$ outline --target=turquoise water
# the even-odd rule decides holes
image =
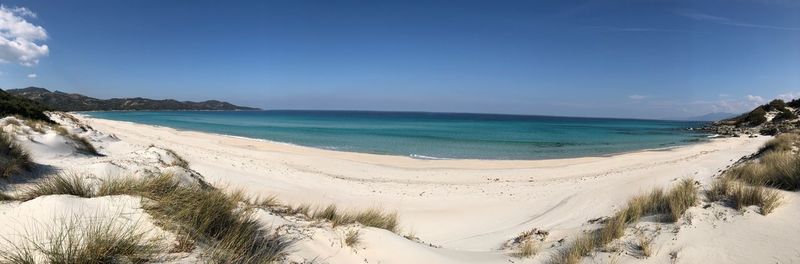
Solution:
[[[478,114],[337,111],[250,111],[228,112],[188,111],[149,111],[145,112],[87,112],[83,113],[98,118],[125,121],[183,129],[254,138],[336,150],[407,156],[430,159],[474,158],[479,159],[541,159],[605,155],[636,150],[662,148],[699,142],[705,139],[706,135],[690,131],[688,127],[697,127],[703,123],[694,122],[529,116]]]

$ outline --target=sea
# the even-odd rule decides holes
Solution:
[[[610,155],[641,150],[662,150],[708,140],[709,135],[690,129],[702,126],[704,122],[540,116],[488,114],[406,112],[270,110],[266,111],[137,111],[81,112],[90,117],[169,127],[182,130],[190,130],[279,142],[332,150],[404,156],[420,159],[480,159],[503,160],[531,160]]]

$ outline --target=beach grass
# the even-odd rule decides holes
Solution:
[[[0,130],[0,178],[7,178],[24,170],[28,170],[32,169],[34,164],[28,152],[15,142],[11,136]]]
[[[781,204],[782,197],[777,191],[761,186],[751,186],[741,183],[731,183],[726,191],[726,195],[730,200],[734,208],[740,210],[744,207],[754,205],[759,206],[761,214],[766,215],[770,213]]]
[[[162,242],[160,238],[150,238],[135,225],[121,226],[110,220],[91,220],[86,223],[80,223],[77,219],[66,223],[63,223],[48,231],[44,239],[38,239],[34,236],[28,237],[22,245],[15,245],[11,248],[0,253],[0,262],[5,263],[66,263],[83,264],[106,263],[142,263],[146,262],[159,254]]]
[[[590,253],[596,248],[604,246],[623,236],[628,225],[639,221],[643,216],[660,215],[665,220],[672,222],[678,221],[688,208],[696,204],[698,199],[697,186],[693,179],[684,179],[667,192],[660,188],[656,188],[649,192],[630,199],[624,207],[603,223],[602,227],[584,234],[575,239],[571,244],[561,250],[551,258],[550,263],[557,263],[570,264],[579,263],[582,258]]]
[[[102,156],[93,145],[85,138],[72,133],[62,126],[55,125],[55,131],[60,135],[75,143],[78,151],[82,153],[91,155],[96,156]]]
[[[800,189],[800,157],[796,152],[796,148],[800,142],[800,135],[793,133],[785,133],[777,136],[766,143],[760,150],[757,156],[729,170],[713,181],[710,188],[706,194],[709,200],[727,202],[738,210],[748,206],[755,205],[759,207],[761,214],[767,215],[781,205],[782,195],[776,189],[795,191]]]
[[[637,248],[644,257],[649,257],[653,254],[652,249],[653,251],[652,244],[652,239],[647,237],[643,234],[640,233],[637,237],[636,240],[636,246]]]
[[[760,153],[771,151],[789,151],[793,149],[800,141],[800,134],[794,133],[783,133],[766,142],[759,150]]]
[[[18,197],[18,199],[25,201],[31,200],[41,196],[52,195],[72,195],[87,198],[94,197],[95,195],[91,185],[82,177],[78,175],[65,173],[50,176],[42,179],[36,182],[25,190]]]
[[[359,210],[341,210],[335,205],[331,204],[327,206],[319,208],[313,208],[310,204],[305,203],[295,206],[289,206],[284,212],[290,215],[300,215],[311,219],[330,222],[334,227],[356,223],[358,223],[364,226],[373,227],[388,230],[393,232],[397,232],[398,224],[397,214],[383,211],[377,208],[370,208]],[[275,206],[273,203],[270,207]]]
[[[286,252],[292,241],[275,233],[270,229],[262,225],[252,217],[252,210],[240,207],[239,203],[245,199],[241,192],[227,193],[218,189],[195,186],[182,186],[171,174],[162,174],[135,180],[125,179],[106,181],[99,189],[105,194],[122,194],[137,195],[150,199],[144,209],[165,226],[164,227],[177,233],[187,234],[192,239],[208,245],[206,257],[213,263],[268,263],[276,260]]]
[[[174,150],[170,149],[164,149],[167,153],[173,157],[173,161],[168,165],[175,166],[177,166],[185,169],[189,169],[189,162],[175,152]]]
[[[345,244],[350,247],[354,247],[360,244],[361,240],[360,236],[360,232],[357,230],[350,230],[346,233],[345,238]]]
[[[520,244],[520,245],[512,255],[513,256],[519,258],[526,258],[531,257],[535,255],[539,252],[539,245],[535,240],[529,239]]]

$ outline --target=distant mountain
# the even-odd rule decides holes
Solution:
[[[157,100],[137,97],[135,98],[123,98],[99,99],[73,93],[66,93],[58,91],[52,92],[44,88],[32,87],[18,89],[11,89],[6,91],[10,94],[29,99],[43,104],[59,111],[101,111],[124,110],[261,110],[257,108],[238,106],[225,102],[214,100],[210,100],[201,102],[179,101],[171,99]]]
[[[740,114],[738,114],[721,112],[714,112],[716,113],[711,113],[703,115],[684,118],[683,120],[692,121],[717,121],[727,119],[734,117],[735,117]]]

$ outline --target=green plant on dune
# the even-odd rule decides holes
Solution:
[[[0,178],[7,178],[24,170],[28,170],[32,169],[34,164],[31,159],[30,155],[18,144],[11,137],[1,130],[0,131]]]
[[[71,195],[88,198],[95,196],[91,186],[83,177],[73,174],[59,174],[53,176],[47,177],[36,182],[32,186],[27,188],[18,198],[24,201],[31,200],[41,196],[50,195],[58,195],[62,194],[67,195]]]
[[[568,246],[559,250],[551,259],[549,263],[559,263],[570,264],[579,263],[582,258],[593,252],[595,248],[602,247],[623,236],[628,225],[639,221],[642,217],[654,215],[662,215],[664,220],[675,222],[684,214],[686,210],[697,202],[697,187],[693,179],[684,179],[667,192],[659,188],[655,189],[648,193],[634,197],[627,202],[626,206],[604,222],[601,228],[582,235],[577,238]]]
[[[0,253],[0,263],[52,263],[57,264],[61,263],[80,264],[113,263],[144,263],[158,255],[161,250],[162,242],[160,238],[152,238],[135,225],[122,226],[110,220],[96,220],[80,221],[75,220],[58,225],[51,230],[46,230],[44,239],[33,235],[20,245],[11,245],[12,247]]]
[[[198,186],[182,186],[172,175],[162,174],[135,180],[127,179],[105,181],[98,190],[105,195],[120,194],[139,195],[149,199],[145,207],[148,212],[163,223],[165,228],[184,234],[207,245],[206,253],[209,261],[216,263],[271,263],[283,255],[292,242],[263,226],[253,218],[251,210],[239,206],[244,197],[240,191],[229,194],[217,189]]]

